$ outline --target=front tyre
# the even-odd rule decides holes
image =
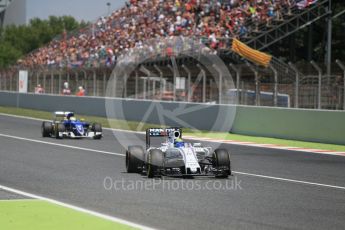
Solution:
[[[96,123],[92,125],[92,129],[90,129],[94,132],[94,136],[93,138],[98,140],[102,138],[102,134],[95,135],[98,133],[102,133],[102,125],[98,123]]]
[[[213,154],[212,159],[213,157],[213,167],[218,170],[216,177],[223,178],[229,178],[227,177],[231,175],[231,166],[230,155],[226,149],[216,149]],[[220,173],[218,172],[221,171]]]

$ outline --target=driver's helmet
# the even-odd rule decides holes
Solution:
[[[180,148],[184,147],[184,143],[182,139],[181,138],[177,138],[174,143],[174,144],[176,148]]]
[[[70,116],[70,121],[76,121],[77,120],[73,115],[71,118]]]
[[[68,120],[73,120],[74,119],[75,121],[74,113],[68,113],[66,116]]]

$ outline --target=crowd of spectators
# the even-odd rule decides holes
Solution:
[[[246,36],[250,30],[258,30],[260,25],[270,26],[273,20],[283,20],[283,16],[291,14],[292,7],[304,8],[316,2],[313,0],[197,0],[129,0],[124,7],[115,11],[109,16],[100,18],[88,28],[73,34],[66,34],[33,52],[20,61],[22,65],[30,68],[38,65],[62,67],[86,67],[113,66],[116,62],[119,53],[127,51],[134,47],[139,48],[149,39],[175,36],[192,37],[207,43],[212,49],[224,48],[228,45],[225,41],[229,38]]]

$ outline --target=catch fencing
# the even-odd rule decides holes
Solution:
[[[301,63],[297,65],[290,64],[291,68],[277,70],[273,66],[265,69],[247,63],[238,65],[227,63],[226,65],[234,84],[225,84],[218,72],[187,58],[160,61],[152,63],[140,64],[123,80],[118,82],[116,88],[118,92],[112,96],[119,98],[126,98],[165,101],[208,103],[213,104],[229,104],[316,109],[345,110],[345,93],[344,89],[345,67],[340,61],[333,65],[333,72],[331,76],[325,75],[324,68],[312,63]],[[77,92],[79,86],[84,87],[87,96],[103,97],[107,96],[107,89],[109,81],[114,74],[113,69],[109,68],[37,68],[28,70],[28,93],[34,93],[39,84],[44,90],[44,94],[61,95],[65,82],[68,82],[73,95]],[[0,90],[18,92],[19,67],[0,71]],[[291,72],[292,68],[296,72]],[[124,76],[114,76],[120,78]]]

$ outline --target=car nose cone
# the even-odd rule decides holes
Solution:
[[[78,132],[82,135],[84,134],[84,129],[83,125],[78,124],[77,126],[76,124],[76,128]]]

